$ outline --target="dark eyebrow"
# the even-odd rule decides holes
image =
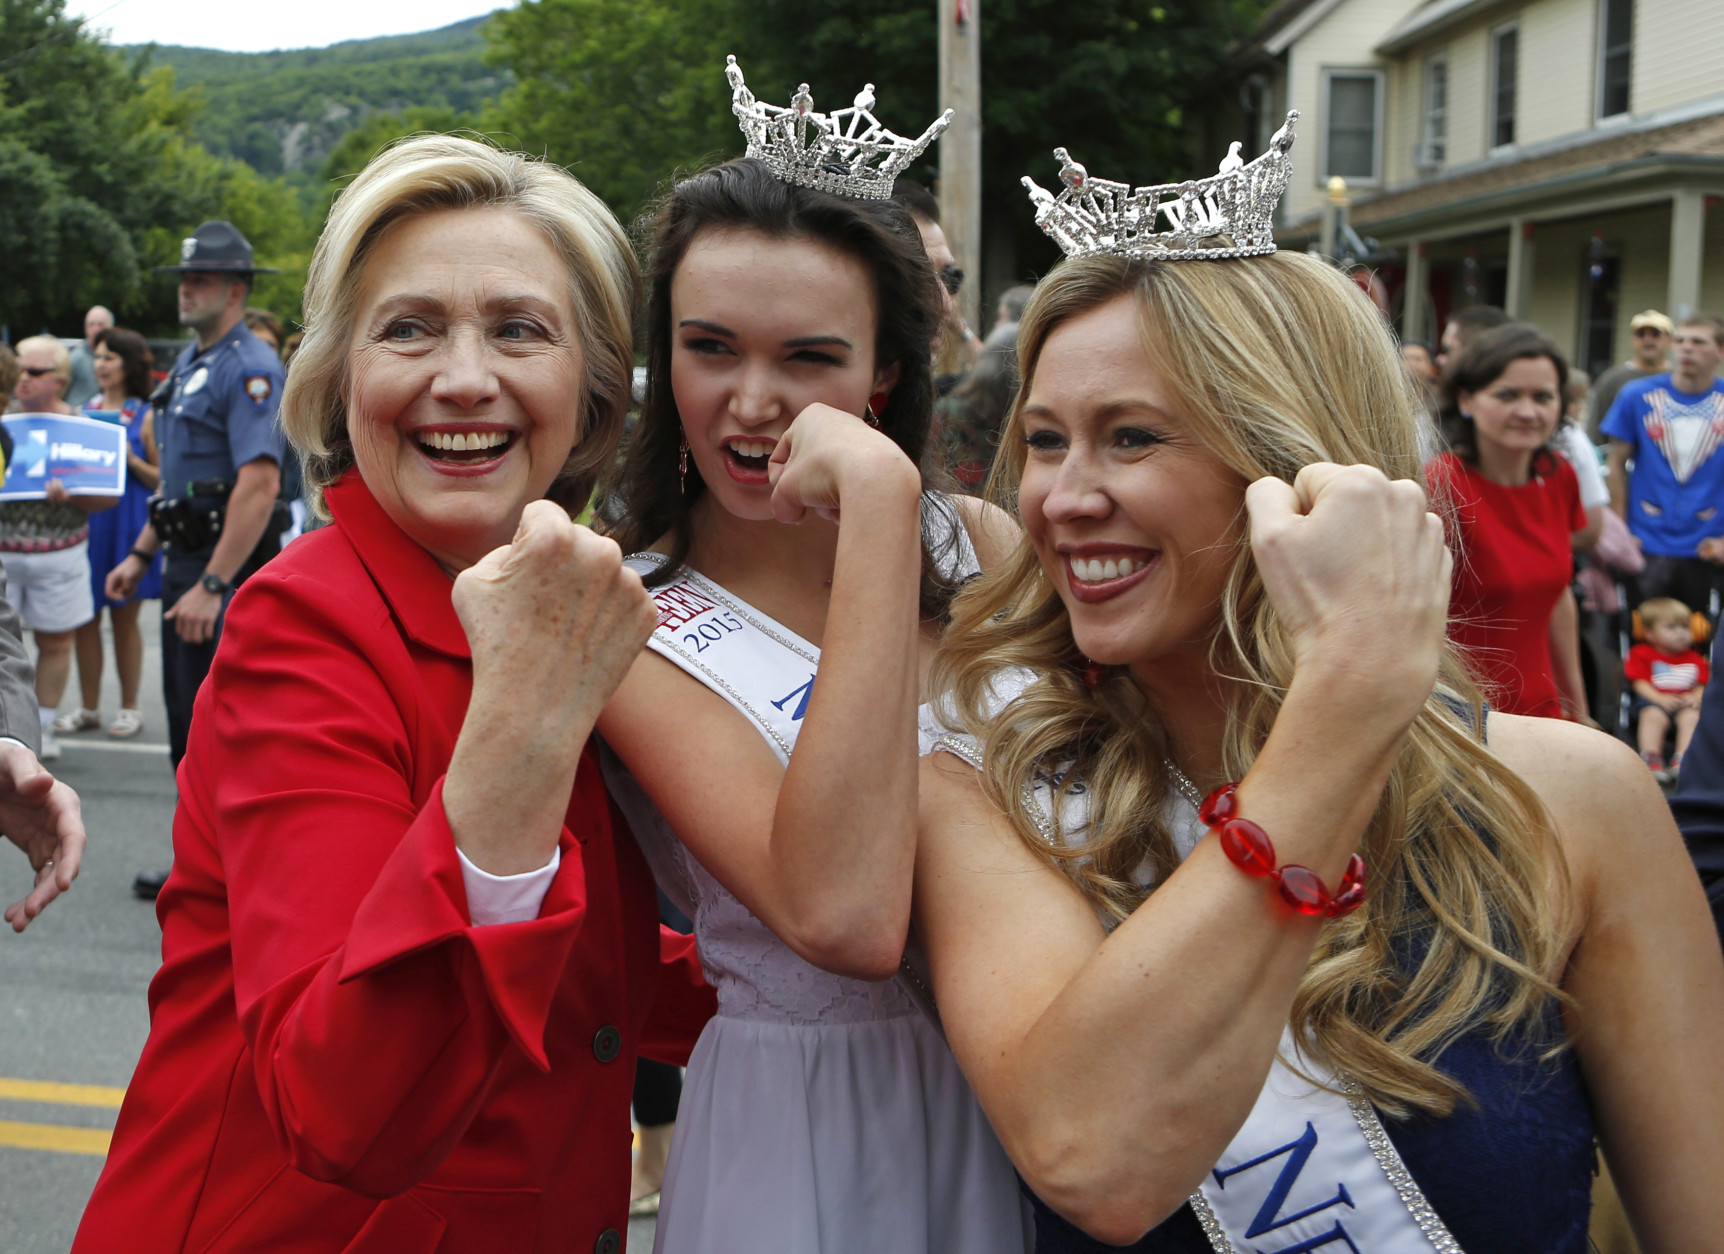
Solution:
[[[839,336],[833,335],[825,336],[809,336],[792,338],[784,342],[784,348],[801,348],[835,346],[853,350],[853,343]]]
[[[730,338],[736,338],[736,332],[719,324],[696,318],[685,318],[678,325],[682,327],[692,327],[704,330],[710,333]]]

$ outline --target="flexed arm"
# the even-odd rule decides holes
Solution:
[[[657,656],[643,656],[601,718],[599,728],[696,859],[806,961],[842,975],[880,979],[897,969],[907,935],[916,825],[920,522],[920,480],[915,468],[895,445],[851,415],[817,404],[799,416],[776,446],[774,508],[780,520],[817,528],[838,520],[836,555],[819,665],[788,768],[782,768],[757,731],[722,699]]]

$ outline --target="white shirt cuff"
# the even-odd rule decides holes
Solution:
[[[17,745],[28,750],[29,746],[16,737],[6,736],[0,736],[0,743],[9,743]]]
[[[560,848],[554,851],[548,864],[537,870],[509,876],[495,876],[473,864],[461,850],[457,849],[468,902],[470,921],[475,926],[530,921],[538,917],[544,899],[560,864]]]

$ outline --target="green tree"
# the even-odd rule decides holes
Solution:
[[[741,139],[728,108],[722,67],[736,37],[735,6],[714,0],[525,0],[516,8],[495,13],[485,29],[490,45],[489,59],[512,70],[515,82],[484,115],[485,127],[503,142],[546,156],[571,170],[628,222],[669,176],[718,156],[741,155]]]
[[[0,321],[23,335],[45,326],[71,335],[80,331],[83,309],[100,300],[130,324],[152,332],[173,327],[171,281],[149,273],[152,266],[178,257],[178,242],[202,219],[226,215],[287,253],[304,247],[308,224],[289,188],[265,181],[240,163],[217,161],[187,136],[197,101],[174,89],[171,71],[153,66],[146,54],[125,58],[64,13],[64,0],[0,0],[0,156]],[[297,294],[284,288],[273,299],[297,314]]]
[[[444,106],[428,106],[375,114],[349,132],[338,142],[324,162],[319,176],[318,197],[315,219],[320,224],[325,221],[335,197],[374,156],[399,139],[421,133],[451,133],[477,130],[478,120],[475,116]]]

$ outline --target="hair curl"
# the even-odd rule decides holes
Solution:
[[[1410,729],[1360,849],[1371,870],[1371,897],[1359,911],[1327,924],[1293,1004],[1292,1024],[1387,1111],[1446,1113],[1467,1094],[1432,1062],[1452,1040],[1483,1020],[1499,1041],[1536,1024],[1552,998],[1567,874],[1550,818],[1535,793],[1484,744],[1481,698],[1453,649],[1443,659],[1436,688]],[[1289,481],[1311,462],[1368,463],[1403,479],[1419,473],[1416,398],[1378,314],[1357,287],[1323,263],[1300,253],[1216,263],[1160,263],[1101,257],[1065,261],[1042,281],[1020,324],[1020,391],[989,486],[996,502],[1011,507],[1026,458],[1022,416],[1049,333],[1068,319],[1123,296],[1137,307],[1144,346],[1176,411],[1197,438],[1247,481],[1270,474]],[[1079,677],[1083,664],[1063,604],[1027,540],[1012,556],[959,593],[933,682],[984,746],[984,788],[1033,851],[1065,872],[1097,908],[1122,919],[1145,897],[1133,874],[1147,860],[1160,884],[1179,864],[1173,837],[1161,818],[1170,790],[1167,737],[1150,699],[1119,669],[1092,692]],[[1262,588],[1246,537],[1235,551],[1210,656],[1229,705],[1223,767],[1231,779],[1245,775],[1268,736],[1294,673],[1292,646]],[[1089,837],[1078,845],[1050,844],[1038,831],[1021,786],[1038,769],[1086,785]],[[992,717],[991,678],[1014,666],[1034,672],[1026,693]]]

